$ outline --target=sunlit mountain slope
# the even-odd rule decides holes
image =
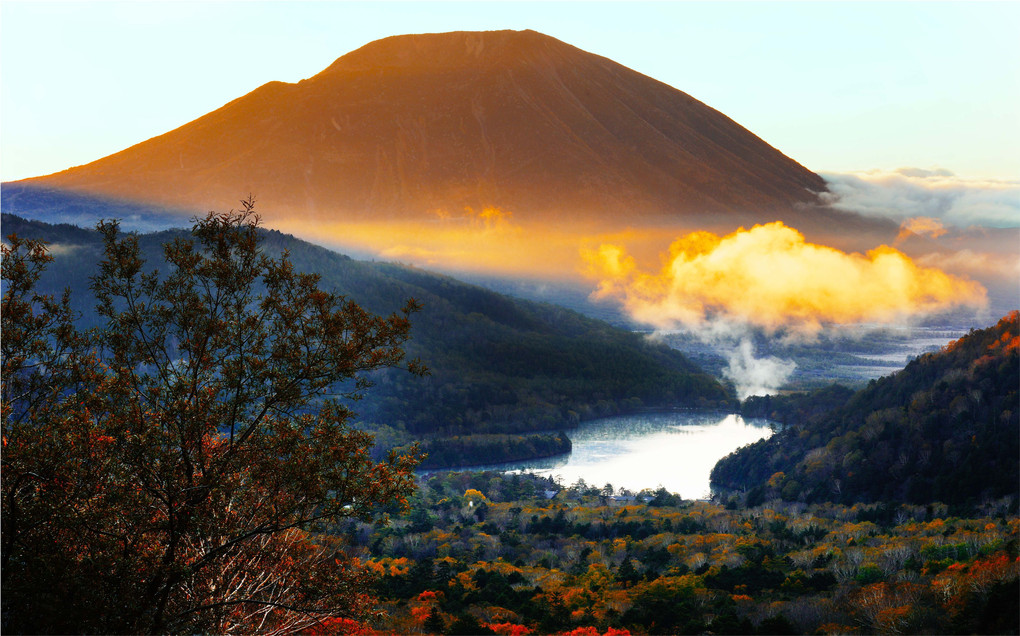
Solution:
[[[823,180],[725,116],[681,91],[615,63],[530,30],[394,36],[377,41],[340,58],[318,75],[295,84],[271,82],[191,123],[100,160],[28,182],[178,207],[219,208],[252,191],[266,213],[312,220],[457,217],[470,209],[501,208],[526,221],[669,219],[686,215],[729,216],[737,220],[797,220],[825,187]]]

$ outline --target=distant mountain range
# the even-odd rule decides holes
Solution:
[[[533,31],[495,31],[396,36],[373,42],[340,58],[316,76],[294,84],[271,82],[184,126],[89,164],[17,183],[187,210],[221,209],[254,192],[271,226],[275,218],[299,218],[306,221],[422,219],[494,206],[512,212],[516,220],[546,222],[671,223],[681,219],[712,220],[730,225],[781,219],[806,231],[837,219],[858,224],[856,217],[817,206],[826,182],[721,113],[678,90],[614,62]]]

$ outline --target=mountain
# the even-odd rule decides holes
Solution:
[[[425,218],[495,207],[512,212],[516,220],[549,222],[610,219],[618,225],[692,217],[731,218],[737,223],[780,218],[796,226],[809,226],[814,216],[839,213],[807,209],[826,188],[823,180],[719,112],[676,89],[616,63],[533,31],[494,31],[396,36],[373,42],[340,58],[316,76],[293,84],[273,81],[184,126],[83,166],[19,182],[165,206],[198,210],[217,209],[255,192],[270,224],[278,217],[318,221]]]
[[[992,327],[970,333],[936,353],[922,355],[894,374],[873,382],[847,399],[842,390],[824,390],[812,398],[770,398],[768,407],[762,398],[755,401],[766,417],[778,412],[787,425],[773,437],[739,450],[719,462],[711,473],[714,485],[732,489],[748,489],[751,501],[776,496],[789,500],[852,502],[888,501],[969,505],[1005,497],[1017,502],[1020,465],[1020,312],[1013,311]]]
[[[376,385],[356,407],[361,419],[378,431],[382,444],[397,445],[414,439],[497,434],[506,435],[568,428],[585,419],[643,407],[700,406],[731,406],[732,392],[673,349],[650,343],[641,336],[553,305],[516,300],[451,278],[395,264],[358,261],[276,231],[262,231],[262,248],[273,257],[287,250],[296,270],[321,274],[320,287],[343,293],[377,315],[398,311],[412,296],[425,306],[412,320],[412,339],[405,348],[410,358],[420,357],[432,372],[425,380],[392,369],[376,374]],[[38,284],[41,292],[57,295],[68,286],[83,326],[95,326],[96,314],[88,283],[103,252],[99,233],[70,225],[53,225],[5,214],[2,219],[4,233],[48,241],[54,260]],[[162,245],[187,231],[171,230],[139,235],[140,248],[148,268],[162,263]],[[541,453],[542,444],[533,439],[516,445]],[[491,447],[491,437],[479,437],[477,441]]]

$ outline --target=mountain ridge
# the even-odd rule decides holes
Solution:
[[[425,305],[412,320],[411,340],[404,346],[409,358],[420,357],[431,370],[431,378],[421,379],[393,369],[374,375],[377,384],[357,406],[362,421],[376,425],[382,442],[402,443],[438,435],[513,434],[571,428],[581,420],[641,407],[732,407],[732,390],[710,376],[676,350],[647,342],[645,338],[561,307],[511,298],[449,277],[391,263],[358,261],[275,230],[261,231],[263,252],[274,258],[287,251],[295,270],[320,274],[320,287],[345,295],[372,313],[383,315],[399,310],[411,296]],[[41,293],[59,296],[66,286],[72,290],[72,309],[86,318],[83,327],[98,326],[88,282],[102,254],[100,234],[68,224],[55,225],[2,214],[4,233],[48,241],[54,259],[36,286]],[[176,229],[137,235],[147,272],[162,262],[162,244],[190,233]]]

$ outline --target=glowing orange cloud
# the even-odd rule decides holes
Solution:
[[[477,213],[472,207],[465,207],[460,215],[456,215],[443,208],[436,209],[432,211],[438,220],[445,222],[456,222],[475,229],[494,230],[505,230],[514,228],[513,215],[511,211],[492,206],[488,206]]]
[[[661,328],[700,327],[713,318],[772,330],[787,329],[803,333],[815,333],[826,323],[888,322],[962,305],[980,307],[987,305],[986,291],[980,284],[944,273],[936,268],[919,266],[897,249],[883,245],[862,255],[807,242],[801,233],[777,221],[720,237],[708,232],[693,232],[673,241],[660,273],[643,272],[623,248],[608,243],[582,253],[589,265],[589,274],[600,280],[596,297],[618,299],[635,320]]]
[[[369,251],[373,256],[420,266],[461,273],[465,272],[531,278],[536,280],[587,283],[581,272],[583,264],[578,254],[582,246],[611,242],[625,244],[637,252],[655,255],[661,246],[673,237],[676,230],[620,228],[570,222],[550,223],[520,222],[510,210],[487,206],[479,211],[469,208],[459,210],[437,209],[431,211],[427,221],[401,219],[307,223],[290,220],[275,223],[277,228],[344,251]]]
[[[431,220],[386,220],[358,222],[322,222],[310,224],[291,221],[277,224],[279,228],[346,251],[351,250],[367,250],[381,258],[432,268],[438,268],[460,272],[476,272],[553,279],[576,277],[579,237],[550,229],[527,228],[515,222],[511,212],[493,206],[478,211],[468,208],[457,211],[441,209],[433,210]]]
[[[934,239],[936,239],[946,234],[947,230],[941,221],[937,219],[928,217],[913,217],[905,220],[901,225],[899,233],[896,238],[894,244],[898,244],[912,235],[927,235]]]

